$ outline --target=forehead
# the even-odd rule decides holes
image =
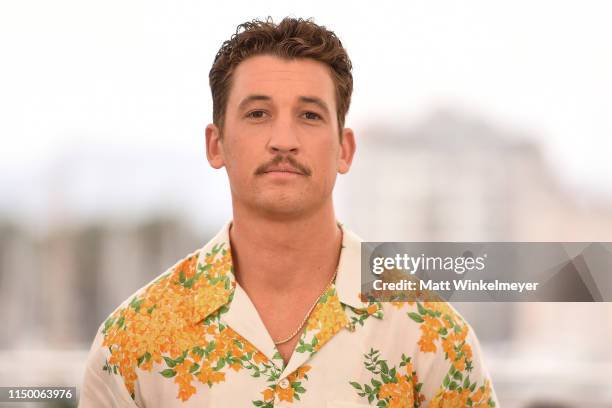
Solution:
[[[296,59],[290,60],[268,55],[258,55],[247,59],[241,62],[234,71],[230,93],[228,100],[228,107],[237,105],[242,98],[252,94],[260,94],[267,95],[275,99],[287,101],[302,96],[316,96],[327,102],[330,107],[335,107],[334,101],[335,89],[330,68],[323,63],[312,59]]]

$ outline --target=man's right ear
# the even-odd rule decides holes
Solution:
[[[221,134],[218,127],[214,124],[208,124],[205,129],[206,143],[206,148],[207,158],[212,168],[219,169],[224,166],[224,161]]]

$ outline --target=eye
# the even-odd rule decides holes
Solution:
[[[263,118],[266,113],[265,111],[261,110],[255,110],[246,114],[247,119],[248,118],[259,119]]]
[[[321,120],[322,118],[320,115],[314,112],[312,112],[308,111],[310,112],[306,112],[303,114],[307,119],[314,120]]]

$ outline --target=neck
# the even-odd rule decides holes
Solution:
[[[336,222],[331,199],[329,205],[325,205],[310,214],[297,217],[284,217],[280,220],[264,216],[256,216],[246,209],[234,206],[234,216],[230,232],[230,237],[234,267],[238,282],[247,292],[260,290],[269,293],[292,293],[306,287],[320,287],[322,282],[327,282],[336,270],[342,239],[342,233]]]

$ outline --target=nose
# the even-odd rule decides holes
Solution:
[[[278,118],[272,126],[270,138],[268,144],[269,149],[272,154],[285,153],[297,153],[300,145],[296,130],[292,122],[289,118]]]

